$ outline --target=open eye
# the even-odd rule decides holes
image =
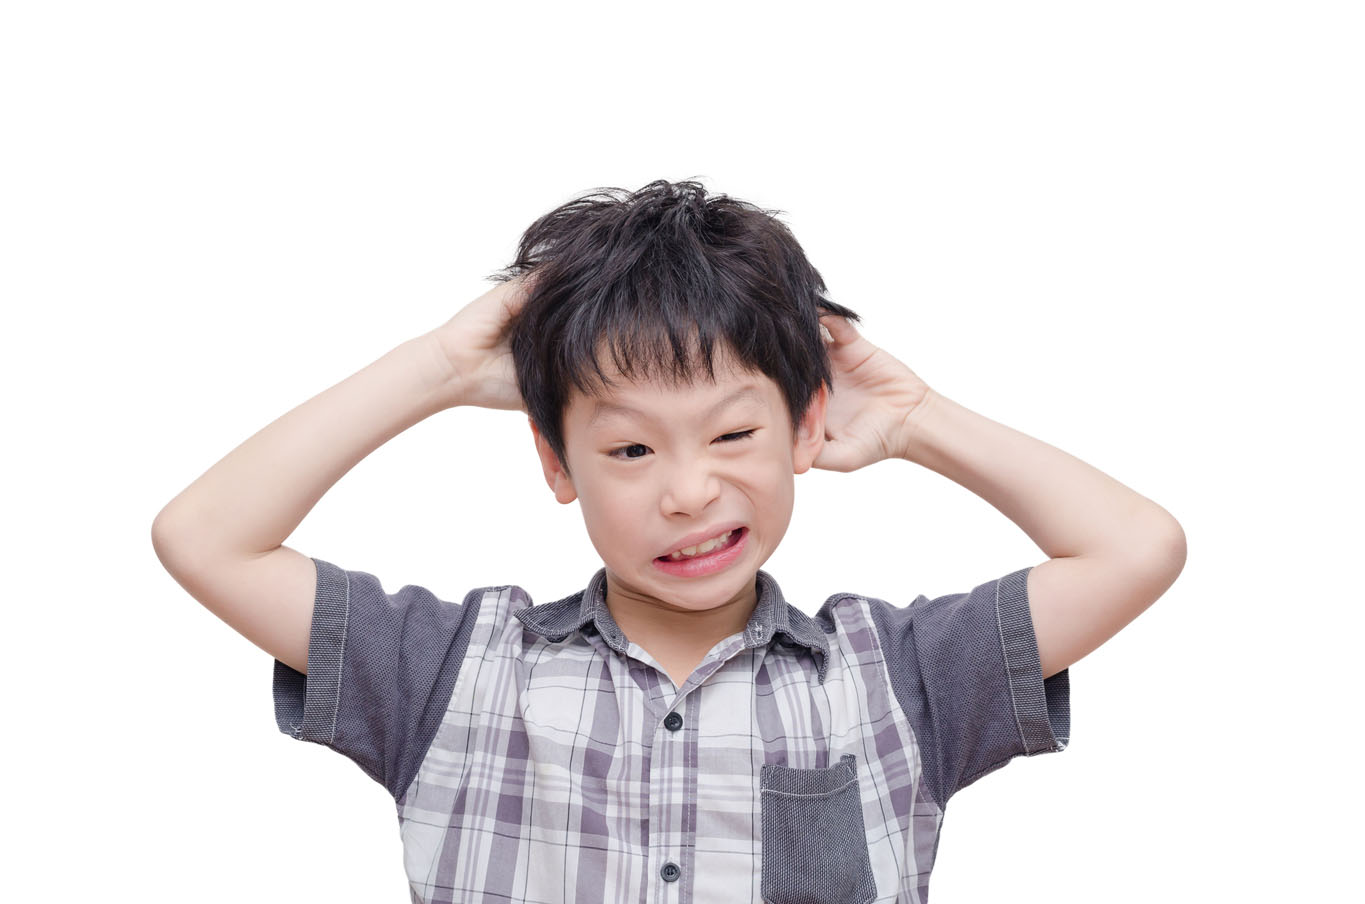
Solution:
[[[633,459],[643,457],[643,452],[639,455],[623,455],[617,454],[636,449],[647,449],[648,447],[638,443],[608,451],[607,455],[611,457],[622,459]]]

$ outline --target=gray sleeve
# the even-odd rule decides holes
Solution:
[[[482,593],[472,590],[460,604],[442,601],[424,587],[408,584],[389,595],[374,575],[361,571],[348,571],[316,557],[317,578],[306,675],[274,659],[273,690],[275,716],[280,731],[294,738],[321,744],[347,756],[397,798],[410,783],[440,725],[472,634]]]
[[[1064,750],[1070,741],[1069,674],[1067,669],[1043,680],[1027,593],[1028,567],[964,592],[929,599],[922,595],[903,609],[872,599],[872,613],[896,697],[910,722],[920,750],[924,781],[941,809],[953,794],[1016,757]]]

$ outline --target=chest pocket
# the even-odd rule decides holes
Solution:
[[[761,893],[763,900],[772,904],[866,904],[875,898],[876,890],[865,833],[855,756],[848,753],[833,767],[806,769],[764,764],[760,770],[762,838]]]

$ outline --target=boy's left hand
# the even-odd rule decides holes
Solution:
[[[819,320],[832,337],[826,343],[834,382],[825,413],[825,444],[813,463],[813,467],[842,472],[850,472],[878,461],[903,455],[910,416],[931,390],[915,373],[893,356],[864,339],[849,321],[836,315],[825,314]]]

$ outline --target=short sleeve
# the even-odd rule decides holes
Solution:
[[[980,585],[970,591],[930,599],[920,595],[908,607],[898,608],[879,600],[870,601],[894,693],[910,721],[920,752],[924,779],[940,808],[956,792],[1016,757],[1064,750],[1069,742],[1070,720],[1069,675],[1066,669],[1044,680],[1027,595],[1029,567]]]
[[[387,594],[376,576],[362,571],[349,571],[315,557],[317,579],[306,675],[274,659],[273,690],[275,717],[280,731],[294,738],[321,744],[347,756],[397,798],[409,785],[442,721],[477,618],[481,593],[472,590],[461,604],[443,601],[425,587],[409,584]]]

